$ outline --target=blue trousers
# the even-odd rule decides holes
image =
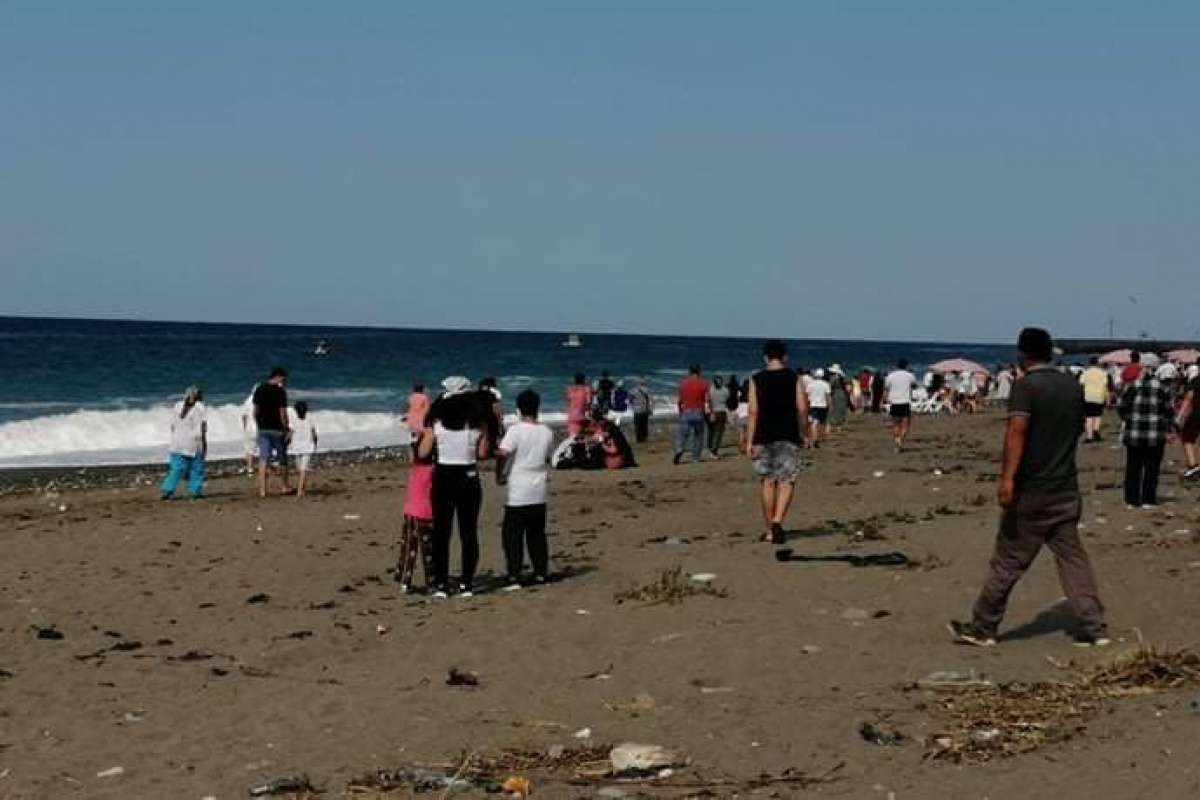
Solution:
[[[205,463],[203,455],[190,456],[175,452],[171,452],[169,458],[168,471],[161,486],[161,492],[164,497],[172,497],[181,478],[186,474],[188,493],[193,497],[202,497],[205,474]]]
[[[705,432],[706,420],[702,411],[687,411],[681,413],[679,417],[675,453],[683,453],[688,446],[689,438],[691,442],[691,453],[694,461],[700,461],[705,442]]]

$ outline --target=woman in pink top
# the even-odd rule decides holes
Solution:
[[[423,384],[419,383],[413,385],[413,392],[409,395],[407,403],[406,422],[409,429],[414,435],[419,434],[424,427],[424,422],[430,406],[430,401],[425,392]]]
[[[422,559],[427,587],[432,577],[432,530],[433,522],[432,491],[434,466],[431,459],[415,458],[409,472],[403,507],[403,526],[401,536],[401,550],[395,578],[401,586],[401,593],[409,593],[412,584],[418,552]]]
[[[588,425],[589,413],[593,399],[592,388],[587,384],[586,376],[581,373],[574,376],[574,383],[566,389],[566,398],[568,413],[567,425],[569,434],[573,436],[581,434]]]

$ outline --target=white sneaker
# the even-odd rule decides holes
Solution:
[[[438,590],[432,592],[432,597],[436,599],[447,599],[448,595],[444,590]]]
[[[518,591],[522,588],[519,582],[513,582],[503,587],[503,591],[509,593]]]

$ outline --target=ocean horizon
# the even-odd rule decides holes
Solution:
[[[169,409],[189,384],[202,386],[209,410],[211,458],[235,457],[241,451],[241,406],[255,384],[276,364],[289,369],[289,397],[308,400],[326,450],[396,445],[406,439],[398,418],[413,382],[422,381],[434,392],[446,375],[461,374],[475,381],[493,375],[508,402],[524,387],[540,391],[548,420],[563,416],[563,389],[577,371],[593,377],[606,370],[616,379],[645,379],[663,413],[673,406],[675,385],[691,363],[699,363],[707,374],[746,376],[759,368],[762,337],[671,336],[577,331],[503,331],[296,324],[249,324],[0,316],[0,468],[145,463],[165,459]],[[785,338],[793,366],[813,368],[838,363],[850,373],[868,365],[880,370],[906,357],[917,371],[940,359],[961,356],[992,366],[1013,361],[1013,345],[969,342]],[[561,346],[567,333],[579,333],[583,347],[574,349]],[[329,356],[314,356],[315,344],[323,338],[332,345]]]

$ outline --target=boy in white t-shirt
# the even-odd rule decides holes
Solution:
[[[546,534],[548,464],[554,449],[554,433],[547,425],[537,423],[541,397],[533,390],[524,390],[516,399],[520,420],[507,430],[499,446],[496,469],[497,483],[508,487],[502,531],[509,591],[519,589],[524,560],[524,548],[528,547],[535,583],[544,583],[549,579],[548,546]]]
[[[308,416],[308,404],[304,401],[298,401],[294,405],[290,420],[291,439],[288,445],[288,452],[295,456],[298,474],[297,497],[302,498],[307,494],[307,474],[311,466],[312,457],[316,451],[318,440],[317,430],[313,422]]]

